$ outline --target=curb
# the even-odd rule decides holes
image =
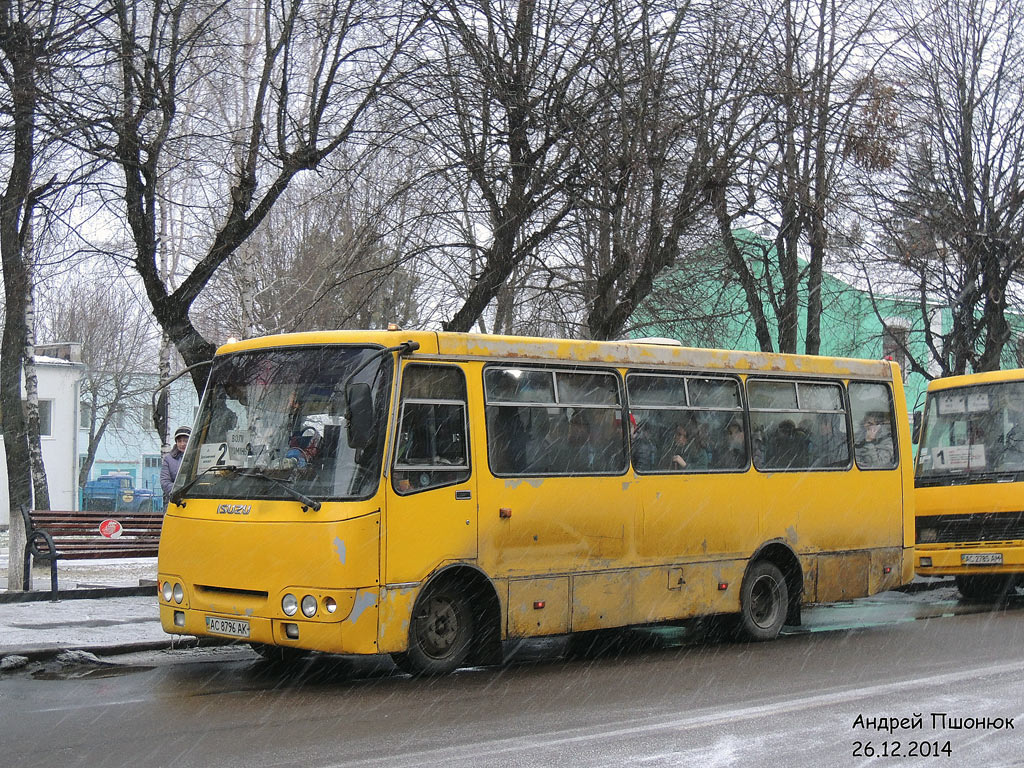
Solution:
[[[187,649],[202,647],[216,647],[235,644],[248,645],[231,639],[188,636],[170,636],[165,640],[115,644],[93,645],[44,646],[11,649],[0,649],[0,658],[8,656],[22,656],[31,661],[43,661],[51,659],[67,651],[84,651],[100,656],[112,656],[135,652]]]
[[[56,600],[53,600],[52,591],[0,592],[0,604],[18,603],[40,601],[59,601],[63,600],[142,596],[157,597],[157,590],[155,586],[127,586],[123,587],[102,587],[58,590]]]

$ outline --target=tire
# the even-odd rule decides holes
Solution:
[[[999,575],[965,575],[955,577],[956,586],[965,599],[983,602],[996,602],[1004,600],[1010,595],[1014,595],[1016,581],[1013,576]]]
[[[417,600],[410,623],[408,650],[404,653],[392,654],[392,658],[401,670],[415,676],[436,676],[448,674],[464,664],[471,648],[474,635],[474,615],[468,600],[462,590],[453,585],[441,585],[436,587],[429,587]]]
[[[740,639],[750,641],[761,642],[775,639],[781,630],[786,618],[788,606],[788,588],[782,573],[773,563],[762,560],[750,565],[741,588],[741,609],[738,629]]]
[[[264,662],[276,665],[291,665],[303,659],[308,655],[308,651],[298,648],[279,646],[257,643],[250,643],[250,648],[260,656]]]

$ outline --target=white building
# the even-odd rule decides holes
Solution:
[[[79,403],[80,382],[85,368],[82,363],[63,359],[37,356],[36,361],[40,415],[41,446],[48,483],[51,509],[70,510],[78,508],[77,476],[79,447],[78,443]],[[0,454],[0,529],[6,529],[10,523],[11,514],[8,491],[6,456]],[[0,452],[3,446],[3,440],[0,434]],[[77,357],[73,354],[68,354],[72,360]]]

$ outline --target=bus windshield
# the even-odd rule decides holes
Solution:
[[[219,497],[245,499],[295,499],[297,494],[319,499],[353,499],[371,496],[379,481],[388,388],[392,367],[391,355],[381,356],[380,348],[360,346],[321,346],[255,350],[219,357],[214,363],[193,434],[172,491],[194,497]],[[373,400],[373,433],[360,443],[366,448],[350,449],[347,434],[345,386],[354,372],[352,382],[369,384]]]
[[[929,395],[917,464],[917,485],[932,485],[946,482],[981,482],[1005,479],[1024,471],[1024,382],[1002,382],[941,390]]]

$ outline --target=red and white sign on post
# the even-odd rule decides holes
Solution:
[[[119,521],[112,519],[106,519],[101,522],[99,526],[99,531],[101,535],[107,538],[117,538],[121,536],[123,528]]]

